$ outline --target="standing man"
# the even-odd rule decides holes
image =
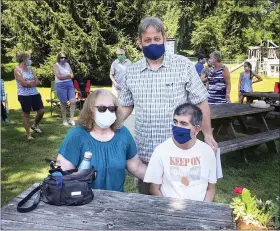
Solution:
[[[118,97],[121,89],[121,81],[122,81],[127,70],[127,68],[131,63],[131,61],[125,57],[125,51],[122,49],[118,49],[116,53],[117,57],[117,59],[112,63],[110,71],[110,78],[112,81],[112,93],[117,97]]]
[[[165,53],[165,49],[166,35],[162,21],[158,18],[154,17],[149,17],[141,21],[138,30],[139,35],[138,44],[142,50],[145,57],[130,66],[122,83],[122,89],[120,95],[120,103],[122,107],[123,119],[125,120],[131,113],[134,107],[136,120],[135,125],[136,142],[139,156],[145,163],[148,163],[153,152],[156,147],[167,139],[172,136],[172,126],[174,109],[179,105],[188,102],[199,106],[203,114],[202,127],[205,141],[215,152],[217,148],[217,144],[212,135],[210,115],[210,109],[207,101],[208,95],[207,91],[198,75],[192,62],[187,58],[180,55]],[[149,185],[139,181],[138,186],[140,193],[149,194]]]
[[[195,65],[195,68],[199,76],[200,78],[201,76],[202,71],[204,68],[204,66],[206,59],[204,55],[199,55],[198,57],[198,61]]]

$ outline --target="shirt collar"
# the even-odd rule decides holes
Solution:
[[[121,63],[120,60],[116,59],[117,61],[117,63]],[[127,60],[126,58],[123,62],[123,63],[127,62]]]
[[[162,63],[161,64],[159,68],[163,67],[161,66],[168,68],[170,64],[170,56],[165,53],[167,52],[165,52]],[[145,70],[147,68],[149,68],[147,61],[148,60],[144,57],[143,57],[140,62],[140,70],[141,72]]]

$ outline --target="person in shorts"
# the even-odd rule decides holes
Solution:
[[[29,53],[24,52],[17,55],[17,60],[19,64],[14,70],[14,75],[16,80],[17,86],[18,100],[21,105],[23,113],[23,117],[24,127],[26,131],[26,138],[29,140],[35,139],[31,135],[30,128],[38,133],[42,133],[41,129],[39,129],[38,125],[43,117],[45,112],[41,96],[36,87],[41,84],[41,83],[36,76],[33,71],[30,67],[32,63],[31,56]],[[30,126],[30,111],[36,111],[37,113],[35,120],[32,126]]]
[[[62,52],[58,54],[57,61],[54,65],[55,83],[55,87],[57,95],[60,101],[60,105],[62,118],[64,127],[65,126],[69,126],[70,125],[75,126],[74,115],[76,107],[76,102],[75,91],[72,79],[73,79],[73,73],[69,64],[67,60],[67,57],[65,53]],[[70,103],[70,118],[67,122],[66,115],[67,110],[66,109],[68,100]]]

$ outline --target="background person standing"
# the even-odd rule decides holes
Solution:
[[[199,76],[201,76],[202,71],[204,68],[204,66],[206,59],[204,55],[199,55],[198,57],[198,61],[195,65],[196,70]]]
[[[128,59],[126,59],[125,52],[123,49],[119,49],[116,51],[117,59],[112,63],[110,71],[110,78],[112,81],[112,93],[117,97],[118,97],[121,89],[121,83],[123,79],[129,65],[131,65],[131,61]]]
[[[210,72],[208,77],[208,81],[209,85],[208,90],[209,95],[208,100],[209,104],[220,104],[231,103],[230,96],[231,90],[231,86],[230,73],[228,69],[222,62],[221,58],[221,54],[219,51],[215,51],[210,54],[210,59],[209,64],[214,67],[210,68]]]
[[[61,108],[61,113],[63,121],[63,125],[68,127],[70,123],[70,125],[75,126],[74,116],[76,105],[75,91],[72,79],[73,79],[73,73],[69,64],[67,61],[67,57],[65,53],[61,52],[60,54],[59,52],[57,59],[57,63],[54,64],[55,82],[55,88],[59,99],[61,104],[60,106]],[[68,122],[66,118],[66,109],[68,100],[70,103],[70,115],[69,124]]]
[[[14,70],[14,75],[17,83],[18,101],[20,102],[22,109],[24,118],[23,119],[24,123],[24,127],[26,131],[26,136],[27,140],[35,139],[31,135],[30,128],[38,133],[42,133],[41,129],[38,128],[38,125],[43,117],[45,112],[41,96],[36,87],[42,83],[38,79],[33,71],[30,67],[32,63],[31,56],[29,53],[24,52],[17,55],[17,60],[19,64]],[[30,127],[30,111],[37,111],[37,114],[35,118],[34,124]]]

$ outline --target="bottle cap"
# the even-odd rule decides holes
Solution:
[[[88,159],[90,159],[92,157],[92,153],[90,152],[85,152],[84,157]]]

